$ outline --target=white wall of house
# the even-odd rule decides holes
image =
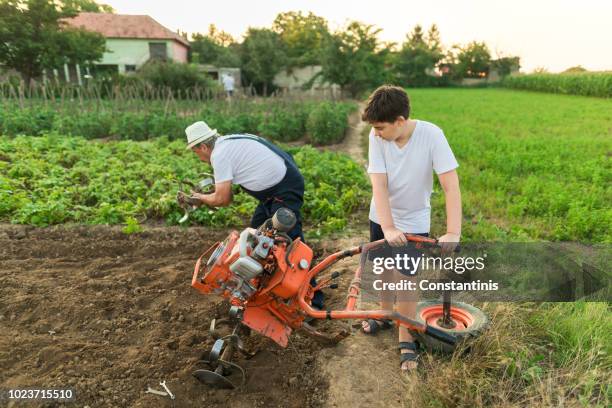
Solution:
[[[149,50],[149,40],[133,39],[107,39],[106,44],[107,50],[104,54],[102,60],[98,63],[106,65],[117,65],[121,66],[130,65],[134,65],[139,66],[146,62],[150,57]]]
[[[97,64],[110,65],[117,65],[120,72],[125,72],[125,65],[131,65],[137,68],[149,60],[150,54],[149,43],[166,43],[167,58],[179,62],[187,62],[187,48],[175,41],[169,40],[139,39],[106,39],[106,46],[108,51],[104,53],[102,60]]]
[[[303,85],[307,83],[316,75],[321,72],[322,67],[318,65],[311,65],[313,66],[300,67],[289,70],[282,71],[276,75],[273,82],[278,87],[289,90],[300,89]],[[320,76],[313,84],[313,89],[326,89],[331,88],[331,84],[324,82]]]

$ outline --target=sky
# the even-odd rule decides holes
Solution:
[[[224,1],[168,0],[100,0],[99,3],[109,4],[120,14],[147,14],[171,30],[180,30],[191,34],[197,32],[206,33],[211,23],[241,40],[248,27],[270,27],[277,13],[289,11],[311,12],[326,19],[332,30],[340,29],[353,19],[382,29],[379,38],[383,41],[392,41],[400,44],[417,23],[427,28],[437,23],[443,45],[466,44],[472,41],[485,41],[493,56],[520,56],[522,72],[530,72],[537,68],[545,68],[552,72],[559,72],[578,64],[589,70],[612,70],[612,0],[504,0],[438,0],[434,1],[388,0],[286,0],[282,1],[260,0],[228,0]]]

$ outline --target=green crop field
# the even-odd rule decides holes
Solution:
[[[133,227],[130,231],[138,231],[137,224],[146,220],[162,219],[171,224],[176,224],[183,213],[175,199],[179,179],[197,180],[200,173],[210,171],[210,167],[198,160],[194,153],[185,150],[183,141],[169,141],[167,137],[145,142],[126,141],[101,143],[78,137],[49,135],[40,137],[21,136],[14,138],[0,136],[0,220],[39,226],[67,223],[104,224],[126,224]],[[359,166],[345,155],[329,152],[321,153],[310,146],[289,149],[303,171],[306,183],[305,218],[316,227],[311,231],[315,235],[344,228],[351,212],[367,202],[367,180]],[[213,211],[200,210],[192,214],[190,222],[213,226],[243,225],[256,206],[256,201],[246,194],[238,194],[234,205]]]
[[[535,91],[588,96],[606,97],[608,98],[612,97],[612,72],[578,72],[576,73],[565,73],[557,74],[545,73],[508,76],[502,80],[501,85],[509,88],[530,90]]]
[[[409,90],[414,118],[431,121],[443,129],[460,164],[459,172],[463,197],[464,221],[464,235],[470,239],[495,239],[612,242],[612,164],[612,100],[584,97],[492,89],[455,89],[437,90],[420,89]],[[434,214],[443,213],[443,198],[439,188],[433,202]]]
[[[183,139],[185,128],[193,122],[204,119],[221,133],[255,133],[276,141],[289,142],[303,139],[306,134],[310,135],[309,142],[318,145],[335,143],[342,139],[346,131],[348,115],[357,108],[353,102],[314,101],[277,99],[243,99],[230,102],[224,101],[163,101],[130,99],[107,100],[91,99],[72,100],[56,99],[4,99],[0,98],[0,135],[11,136],[23,135],[36,136],[54,133],[64,136],[81,136],[88,139],[107,138],[141,141],[163,136],[173,139]]]

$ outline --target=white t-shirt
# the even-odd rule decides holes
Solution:
[[[430,229],[430,198],[433,187],[433,170],[438,174],[444,173],[457,168],[458,164],[450,147],[441,129],[429,122],[417,120],[415,129],[407,143],[400,149],[395,142],[390,142],[374,135],[374,129],[369,134],[369,160],[368,173],[387,173],[388,182],[389,198],[393,221],[396,228],[407,233],[428,233]],[[369,218],[374,222],[379,223],[374,200],[372,197],[370,208]]]
[[[261,143],[253,140],[242,139],[223,141],[228,137],[245,135],[226,135],[218,138],[211,155],[211,163],[214,172],[215,184],[231,180],[233,184],[238,184],[251,191],[262,191],[279,183],[284,177],[287,170],[283,159],[277,154]]]
[[[233,91],[234,89],[234,77],[231,75],[224,75],[222,79],[223,85],[225,90],[228,91]]]

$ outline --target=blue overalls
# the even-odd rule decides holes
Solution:
[[[279,208],[284,207],[291,209],[295,213],[297,221],[295,225],[287,234],[293,239],[300,238],[304,241],[302,229],[301,208],[303,204],[304,190],[304,179],[299,170],[292,156],[275,145],[260,137],[248,134],[246,135],[226,137],[223,141],[230,140],[248,139],[256,141],[267,147],[283,159],[287,170],[283,179],[277,184],[267,189],[260,191],[253,191],[240,186],[246,193],[257,199],[259,203],[251,219],[251,228],[257,228],[260,226],[276,212]],[[323,306],[324,294],[320,291],[316,291],[311,304],[321,310]],[[317,281],[313,278],[310,283],[315,286]]]

